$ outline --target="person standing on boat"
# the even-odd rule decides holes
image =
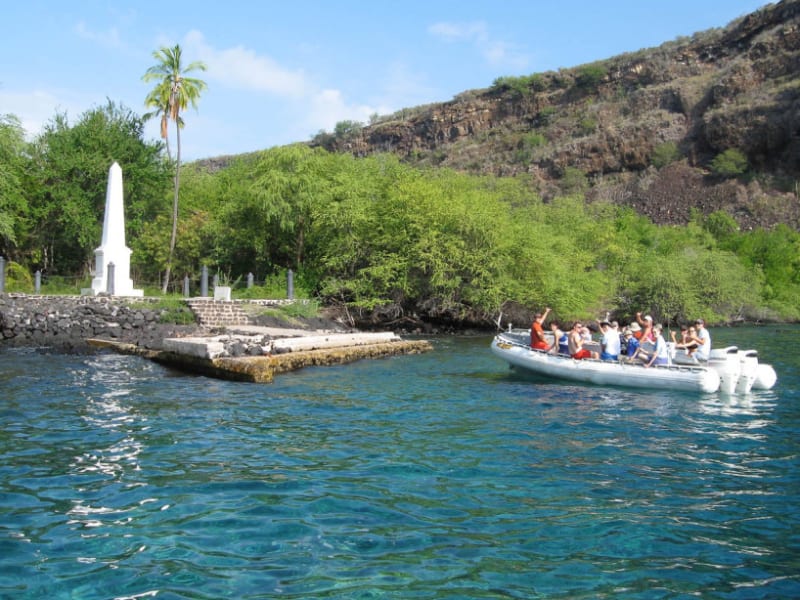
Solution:
[[[663,365],[665,366],[669,364],[669,354],[667,345],[662,333],[662,324],[655,324],[653,327],[653,334],[655,337],[655,348],[649,361],[645,363],[646,368],[655,365]]]
[[[696,333],[690,338],[698,344],[697,348],[694,355],[699,361],[708,361],[710,356],[711,346],[711,339],[710,334],[705,327],[704,320],[700,318],[694,322]]]
[[[550,307],[547,307],[544,313],[536,313],[531,328],[531,347],[534,349],[546,351],[550,349],[550,345],[547,342],[543,328],[543,323],[550,311]]]
[[[609,360],[614,361],[618,360],[621,349],[620,337],[618,331],[614,328],[606,321],[602,321],[600,324],[600,328],[602,333],[601,344],[602,351],[600,354],[600,360]]]
[[[574,359],[598,358],[598,353],[589,351],[589,350],[583,347],[584,339],[582,335],[583,326],[580,322],[576,322],[573,326],[568,338],[568,348],[570,356]]]

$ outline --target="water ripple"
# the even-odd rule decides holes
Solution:
[[[527,381],[507,372],[486,351],[487,340],[444,339],[432,354],[302,371],[262,387],[179,375],[130,356],[70,357],[21,352],[1,354],[5,398],[0,407],[0,554],[0,595],[18,598],[378,598],[506,598],[799,597],[800,518],[796,506],[800,467],[798,380],[781,375],[781,387],[743,399],[606,389]]]

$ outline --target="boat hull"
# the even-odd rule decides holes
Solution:
[[[720,375],[715,370],[702,366],[663,366],[647,368],[639,364],[586,359],[582,360],[575,360],[569,357],[534,350],[522,343],[512,335],[500,334],[493,339],[491,346],[492,353],[512,366],[534,374],[565,380],[596,384],[651,389],[655,388],[707,393],[713,393],[720,387]]]

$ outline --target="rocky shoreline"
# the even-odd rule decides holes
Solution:
[[[341,364],[362,359],[425,352],[432,350],[430,343],[422,340],[409,341],[391,333],[364,333],[345,326],[334,317],[293,318],[290,324],[277,317],[261,316],[257,324],[210,327],[199,324],[177,325],[163,322],[174,316],[155,299],[135,300],[97,296],[30,296],[22,294],[1,294],[0,299],[0,346],[45,348],[54,352],[89,353],[104,350],[137,355],[183,371],[224,379],[262,383],[271,382],[276,374],[284,373],[308,366]]]
[[[148,300],[138,300],[135,307],[117,299],[97,296],[38,296],[19,294],[0,294],[0,344],[12,347],[45,347],[68,352],[87,352],[92,350],[86,340],[92,338],[102,338],[124,342],[150,349],[159,349],[164,338],[181,337],[197,330],[196,325],[179,325],[161,322],[166,310],[157,308],[154,302],[152,308],[146,307]]]
[[[0,347],[44,347],[59,351],[79,353],[96,351],[96,347],[87,342],[91,339],[102,339],[123,344],[130,344],[146,350],[162,350],[164,339],[214,334],[217,330],[195,323],[184,325],[170,323],[167,309],[159,307],[158,299],[139,298],[134,301],[104,296],[40,296],[21,294],[0,294]],[[256,324],[268,327],[307,330],[347,330],[339,322],[325,318],[293,318],[291,325],[276,318],[259,317]],[[233,356],[245,354],[247,350],[233,344],[231,350]]]

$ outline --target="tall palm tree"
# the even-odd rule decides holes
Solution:
[[[142,116],[145,121],[158,117],[160,118],[160,136],[165,142],[169,162],[172,163],[172,158],[168,134],[170,114],[169,102],[170,100],[170,86],[162,83],[152,90],[145,99],[145,106],[154,108],[153,112],[147,112]],[[178,127],[183,127],[183,120],[180,118]]]
[[[206,66],[203,62],[195,61],[184,67],[182,63],[182,49],[177,43],[174,47],[163,47],[152,53],[157,63],[149,68],[141,79],[146,82],[158,82],[145,99],[145,105],[155,109],[153,113],[148,113],[145,117],[161,116],[161,137],[166,140],[168,156],[171,162],[168,137],[168,127],[170,119],[176,126],[176,166],[174,182],[174,192],[172,218],[172,228],[168,258],[163,284],[162,292],[166,293],[169,284],[173,257],[177,236],[177,231],[181,154],[181,141],[180,132],[184,124],[180,114],[190,105],[197,109],[197,102],[202,91],[206,89],[206,82],[186,75],[195,70],[206,71]]]

